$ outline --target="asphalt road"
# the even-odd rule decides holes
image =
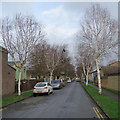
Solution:
[[[81,83],[75,82],[74,82],[67,84],[65,87],[59,90],[54,90],[54,93],[48,96],[47,95],[43,95],[35,97],[32,97],[23,101],[13,104],[8,107],[2,111],[3,113],[3,118],[97,118],[101,117],[102,118],[106,118],[103,112],[98,108],[94,102],[86,93],[80,84]]]

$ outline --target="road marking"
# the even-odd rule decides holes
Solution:
[[[99,114],[103,120],[104,120],[103,116],[102,116],[96,106],[96,109]]]
[[[99,115],[93,106],[93,109],[100,120],[101,120],[100,116]]]
[[[7,107],[2,109],[1,107],[0,112],[6,109],[7,109]]]
[[[103,116],[101,114],[97,108],[98,107],[93,107],[93,109],[100,120],[102,120],[100,119],[104,120]]]

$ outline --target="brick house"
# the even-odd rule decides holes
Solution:
[[[3,96],[13,94],[15,91],[15,72],[16,70],[12,67],[9,65],[8,64],[8,51],[4,48],[0,46],[0,67],[1,65],[0,72],[0,86],[1,84],[0,89],[1,93],[0,94],[1,95]]]

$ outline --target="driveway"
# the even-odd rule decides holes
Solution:
[[[54,93],[48,96],[46,95],[41,95],[36,97],[32,97],[23,101],[10,105],[9,107],[4,110],[3,111],[3,118],[101,118],[106,118],[106,116],[104,114],[97,106],[94,102],[86,93],[79,82],[73,82],[68,84],[63,88],[58,90],[54,90]]]

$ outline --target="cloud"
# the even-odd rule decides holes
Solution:
[[[58,40],[55,40],[59,42],[61,38],[62,39],[66,39],[71,37],[77,32],[78,28],[78,22],[79,18],[74,14],[71,14],[71,12],[65,10],[63,6],[62,5],[57,7],[56,8],[45,11],[42,12],[42,16],[41,16],[44,20],[45,25],[46,23],[46,30],[45,30],[47,33],[49,37],[49,39],[53,38],[53,36]],[[77,17],[77,21],[76,19]]]
[[[56,15],[57,16],[61,11],[62,6],[60,6],[54,9],[48,10],[43,12],[42,15]]]

